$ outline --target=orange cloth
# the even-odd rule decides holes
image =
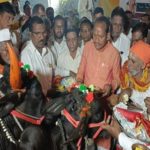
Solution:
[[[0,64],[0,74],[3,74],[4,70],[4,66]]]
[[[146,67],[145,69],[144,67],[143,74],[140,80],[138,80],[135,78],[129,75],[128,70],[128,61],[126,61],[123,66],[120,73],[120,78],[121,88],[124,89],[131,87],[129,86],[132,85],[135,90],[138,91],[143,92],[147,90],[150,86],[150,82],[148,82],[149,74],[148,68]]]
[[[105,47],[104,47],[102,51],[98,51],[95,47],[93,41],[91,41],[87,43],[84,48],[83,53],[77,75],[77,80],[80,81],[84,82],[87,86],[91,84],[95,85],[95,86],[100,88],[103,89],[106,84],[111,84],[114,90],[115,89],[116,89],[119,83],[120,65],[120,56],[118,52],[113,46],[111,43],[107,43]]]
[[[7,44],[7,48],[9,53],[10,61],[10,83],[11,87],[13,90],[20,89],[21,87],[21,72],[19,64],[19,61],[14,49],[12,45],[8,43],[5,44]]]
[[[131,48],[131,52],[132,52],[140,59],[146,64],[149,64],[150,62],[150,45],[145,43],[146,42],[140,41],[136,42]]]

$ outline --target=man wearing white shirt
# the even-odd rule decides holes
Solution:
[[[69,51],[65,51],[65,52],[60,54],[57,61],[57,66],[55,72],[56,75],[59,75],[64,77],[65,76],[71,76],[75,77],[78,70],[79,64],[80,64],[81,56],[82,55],[81,50],[78,45],[78,34],[76,30],[75,29],[72,29],[68,30],[66,34],[66,38],[67,44]]]
[[[52,47],[51,48],[52,51],[55,59],[55,62],[57,62],[58,56],[65,51],[68,50],[67,43],[66,45],[66,40],[64,36],[65,26],[65,21],[63,17],[59,15],[55,17],[54,22],[54,30],[53,28],[54,36],[54,42]]]
[[[93,0],[79,0],[78,5],[78,10],[80,20],[82,17],[87,17],[92,23],[92,13],[94,9],[94,5]]]
[[[93,26],[92,22],[88,19],[84,19],[80,24],[80,32],[81,42],[81,46],[80,46],[83,53],[83,49],[86,43],[92,39],[92,34]]]
[[[121,57],[121,64],[123,65],[124,63],[128,58],[129,53],[130,45],[131,44],[129,39],[123,32],[124,24],[125,16],[125,12],[122,10],[123,9],[118,7],[116,8],[112,11],[111,18],[111,28],[112,26],[111,31],[112,43],[115,48],[117,48],[120,53]]]
[[[43,91],[45,95],[47,94],[47,90],[51,88],[52,78],[53,74],[54,60],[53,56],[50,50],[46,47],[45,48],[46,36],[47,35],[45,25],[43,21],[40,17],[36,16],[34,16],[31,20],[29,28],[31,36],[31,41],[28,42],[26,46],[21,53],[21,61],[25,64],[29,64],[31,68],[31,69],[37,77],[40,82],[42,86]]]

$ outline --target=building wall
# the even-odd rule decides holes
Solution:
[[[113,9],[117,6],[119,6],[119,0],[99,0],[99,6],[103,8],[104,10],[105,17],[106,16],[110,16]]]
[[[30,2],[33,9],[34,5],[36,5],[38,3],[40,3],[44,5],[46,9],[49,5],[50,7],[50,0],[29,0],[29,2]],[[20,0],[20,7],[22,11],[23,9],[23,7],[26,0]]]

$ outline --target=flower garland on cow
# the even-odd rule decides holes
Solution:
[[[57,116],[61,115],[56,124],[61,129],[61,133],[63,141],[63,143],[59,144],[64,146],[60,148],[66,147],[72,149],[72,144],[75,149],[81,150],[79,149],[84,149],[89,140],[95,145],[97,140],[100,137],[105,133],[104,136],[106,134],[101,127],[103,125],[107,122],[107,118],[110,117],[105,110],[103,103],[106,103],[100,98],[102,98],[102,94],[95,91],[95,87],[93,85],[87,86],[83,84],[79,84],[73,83],[71,87],[70,87],[68,91],[68,95],[62,96],[54,99],[50,99],[52,100],[48,102],[46,109],[45,107],[45,113],[55,114]],[[60,138],[56,138],[54,139],[58,139]]]

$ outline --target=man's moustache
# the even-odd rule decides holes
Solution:
[[[38,43],[41,43],[42,42],[43,44],[44,40],[42,40]]]

